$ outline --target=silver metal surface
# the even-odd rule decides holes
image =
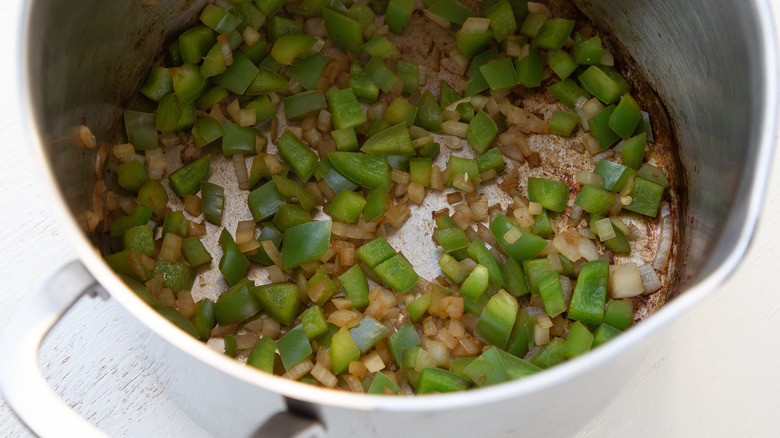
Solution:
[[[175,329],[133,295],[104,264],[89,238],[80,230],[79,217],[89,205],[93,174],[92,154],[73,147],[72,132],[84,117],[99,138],[110,138],[118,130],[121,111],[143,77],[160,42],[177,32],[205,2],[164,2],[153,9],[119,2],[36,0],[29,4],[26,40],[26,88],[30,94],[31,135],[51,178],[47,183],[57,193],[54,203],[74,246],[87,268],[120,304],[137,319],[139,332],[154,355],[148,366],[175,400],[198,422],[221,436],[249,436],[264,420],[289,405],[285,398],[320,418],[330,436],[387,436],[412,435],[493,436],[546,433],[550,436],[568,436],[599,411],[629,377],[660,330],[692,306],[732,271],[747,247],[759,213],[774,139],[777,108],[777,59],[769,7],[765,1],[708,1],[638,0],[575,1],[587,13],[624,43],[664,102],[671,119],[685,169],[685,216],[683,237],[685,291],[653,316],[590,354],[524,380],[457,394],[405,398],[366,396],[320,389],[260,373],[219,355]]]

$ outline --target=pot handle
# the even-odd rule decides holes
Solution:
[[[105,435],[64,403],[48,384],[38,368],[38,353],[40,344],[51,329],[76,301],[84,294],[106,296],[106,292],[94,287],[97,282],[80,261],[73,261],[61,268],[39,289],[25,299],[10,319],[0,338],[0,387],[0,392],[17,416],[38,436],[59,436],[66,430],[69,435],[83,437],[105,437]]]

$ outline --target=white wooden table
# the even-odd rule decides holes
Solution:
[[[754,242],[739,269],[719,290],[668,330],[667,344],[652,351],[636,377],[602,414],[580,433],[580,437],[627,436],[642,437],[677,436],[777,436],[780,431],[780,287],[772,275],[778,272],[780,236],[780,154],[776,154],[765,210]],[[114,302],[80,301],[48,338],[42,349],[40,362],[51,384],[77,411],[112,436],[185,436],[191,438],[208,436],[173,404],[134,358],[133,347],[122,342],[122,318]],[[13,88],[16,72],[8,60],[20,60],[15,43],[19,30],[13,18],[20,15],[21,0],[0,1],[0,16],[7,17],[1,31],[0,59],[7,60],[0,74],[0,215],[0,279],[4,280],[0,308],[0,328],[28,292],[41,285],[55,270],[75,257],[47,206],[47,200],[37,182],[38,172],[33,154],[28,150],[16,107],[5,105],[6,97],[22,91]],[[0,437],[17,437],[31,435],[4,404],[0,404]],[[780,1],[773,1],[775,17],[780,17]]]

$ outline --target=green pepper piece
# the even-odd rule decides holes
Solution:
[[[633,324],[633,305],[630,300],[609,300],[605,311],[603,323],[622,331],[627,329]]]
[[[568,314],[568,318],[590,324],[598,324],[602,323],[606,303],[609,262],[607,259],[598,259],[586,263],[581,267],[574,291],[572,297]]]
[[[384,215],[388,204],[390,201],[389,192],[382,189],[371,190],[366,198],[366,205],[363,211],[364,222],[370,222]]]
[[[418,111],[417,107],[411,104],[405,99],[401,97],[398,97],[391,102],[384,115],[384,120],[386,120],[392,125],[404,123],[408,129],[413,125]]]
[[[462,296],[476,302],[484,294],[488,287],[489,277],[488,271],[486,267],[482,265],[478,265],[474,269],[464,281],[461,286],[459,292]]]
[[[603,52],[601,40],[598,36],[586,39],[576,32],[574,40],[574,44],[572,47],[572,57],[577,64],[584,65],[596,65],[601,64],[602,54]]]
[[[183,238],[188,236],[188,227],[186,218],[181,210],[169,212],[165,217],[162,229],[162,236],[170,232],[177,234]]]
[[[434,238],[447,253],[452,253],[461,249],[467,248],[471,242],[469,240],[464,231],[457,227],[438,229],[434,231]]]
[[[484,17],[490,19],[490,27],[493,31],[496,41],[500,42],[506,39],[507,36],[514,34],[517,28],[517,23],[511,6],[507,0],[502,0],[487,8],[486,5],[483,13]]]
[[[396,366],[400,367],[402,355],[404,349],[419,347],[422,345],[418,334],[413,324],[412,323],[408,323],[388,338],[388,345],[391,355]]]
[[[634,170],[623,165],[610,161],[601,159],[597,164],[593,172],[604,177],[604,188],[611,191],[620,192],[631,177],[637,173]]]
[[[323,334],[328,331],[328,327],[324,313],[321,307],[317,305],[314,305],[305,310],[300,317],[304,332],[308,339],[313,339]]]
[[[498,133],[498,129],[496,124],[491,117],[482,111],[479,111],[469,124],[466,133],[466,138],[476,151],[481,154],[486,152],[495,139],[495,138]]]
[[[371,122],[369,129],[364,133],[365,138],[370,138],[380,132],[393,126],[390,122],[384,119],[379,119]]]
[[[625,140],[631,137],[642,118],[641,111],[638,104],[628,92],[621,97],[619,102],[610,116],[608,123],[609,127],[621,138]]]
[[[337,151],[343,151],[354,152],[358,150],[358,143],[356,135],[354,128],[350,127],[351,128],[340,129],[332,131],[331,134],[332,137],[336,143]]]
[[[350,333],[346,327],[342,327],[337,333],[333,335],[330,349],[331,363],[331,372],[335,375],[341,374],[348,369],[349,363],[360,358],[360,351]]]
[[[199,98],[195,101],[196,109],[204,111],[207,111],[213,107],[213,105],[217,104],[228,97],[228,92],[223,87],[219,86],[212,86],[204,91]]]
[[[575,20],[558,18],[554,18],[545,21],[539,31],[535,36],[533,40],[533,44],[542,49],[551,50],[560,50],[571,33],[575,24]]]
[[[171,187],[178,196],[183,197],[196,194],[200,187],[201,181],[207,179],[210,169],[210,155],[205,155],[191,162],[169,175],[168,177]]]
[[[316,53],[305,58],[296,58],[287,72],[287,76],[295,80],[307,90],[314,90],[324,70],[328,63],[328,59],[319,53]]]
[[[550,317],[554,317],[563,313],[566,309],[566,305],[558,271],[554,271],[541,278],[537,284],[544,308],[546,312]]]
[[[274,224],[269,222],[270,223],[264,223],[264,227],[257,239],[259,242],[268,241],[272,242],[274,246],[278,249],[280,248],[283,238],[283,231],[277,228]],[[257,263],[267,266],[274,264],[263,247],[261,246],[256,254],[248,256],[248,259]]]
[[[320,306],[324,306],[336,292],[338,292],[339,288],[333,280],[328,275],[324,266],[321,265],[318,269],[315,274],[310,277],[307,281],[306,286],[307,289],[319,283],[324,283],[325,289],[322,295],[315,303]]]
[[[236,4],[231,11],[232,12],[241,19],[241,23],[238,25],[237,30],[242,31],[248,27],[258,30],[264,24],[266,17],[254,3],[246,3]]]
[[[303,330],[303,326],[298,325],[276,341],[276,346],[285,370],[287,371],[308,357],[313,352],[310,343]]]
[[[236,285],[239,281],[245,277],[248,270],[249,263],[245,256],[240,251],[233,238],[227,230],[223,229],[220,235],[219,243],[223,250],[223,254],[219,262],[219,269],[223,276],[230,285]]]
[[[136,254],[140,254],[140,251],[136,250],[124,250],[122,251],[104,256],[104,260],[114,272],[122,276],[131,278],[138,280],[144,281],[147,279],[142,279],[128,263],[128,260],[132,258]]]
[[[613,221],[613,229],[615,233],[615,237],[613,237],[604,241],[605,246],[615,253],[622,254],[627,254],[631,252],[631,248],[630,243],[624,232],[619,227],[615,226]],[[591,231],[598,236],[599,234],[597,226],[594,224],[599,220],[604,219],[604,217],[599,215],[591,214],[589,221]]]
[[[569,190],[568,186],[562,182],[544,178],[536,178],[530,177],[528,180],[528,195],[530,201],[540,203],[545,209],[556,212],[561,212],[565,209],[568,200]]]
[[[327,98],[328,107],[332,115],[332,121],[335,129],[344,129],[353,128],[364,124],[367,120],[366,116],[359,104],[357,98],[352,90],[348,88],[343,90],[338,90],[330,93]]]
[[[151,218],[152,214],[151,208],[145,205],[140,204],[136,205],[131,215],[118,218],[112,222],[110,236],[113,237],[122,237],[126,231],[132,227],[147,224]]]
[[[389,287],[399,292],[407,292],[415,285],[419,277],[409,262],[401,254],[397,254],[374,267],[374,271],[379,278]]]
[[[191,336],[197,339],[198,338],[198,334],[190,321],[183,316],[175,309],[171,307],[163,307],[156,309],[158,313],[170,322]]]
[[[506,283],[506,290],[513,296],[518,297],[529,294],[530,291],[525,274],[519,262],[510,257],[505,260],[501,268],[502,275]]]
[[[551,134],[556,134],[565,137],[569,137],[580,122],[580,118],[578,114],[565,111],[554,111],[549,123],[549,128],[548,132]]]
[[[173,85],[171,73],[169,69],[164,67],[153,66],[150,70],[144,85],[140,90],[140,92],[150,99],[158,103],[162,97],[173,92]]]
[[[306,209],[299,205],[291,204],[284,204],[279,207],[273,219],[273,222],[279,229],[284,230],[291,227],[305,223],[312,222],[313,220]]]
[[[591,96],[587,91],[578,86],[575,81],[570,78],[568,78],[548,87],[548,91],[560,100],[563,104],[572,109],[575,109],[578,100],[583,97],[587,99]]]
[[[670,188],[670,184],[663,170],[659,168],[648,163],[644,165],[639,169],[636,176],[652,182],[661,186],[665,189]]]
[[[237,341],[234,335],[226,335],[224,338],[224,354],[229,357],[235,358],[237,353]]]
[[[639,169],[642,163],[644,156],[647,137],[645,133],[643,132],[626,140],[621,151],[622,163],[626,166],[635,170]]]
[[[358,265],[354,265],[340,276],[339,277],[339,281],[343,290],[344,288],[346,298],[353,302],[350,308],[361,310],[365,308],[369,303],[368,298],[369,288],[367,280],[365,275]]]
[[[427,158],[435,158],[439,153],[440,149],[440,145],[434,142],[430,142],[425,144],[424,146],[419,149],[419,156]]]
[[[327,104],[323,93],[318,90],[311,90],[292,95],[284,99],[284,104],[285,116],[289,121],[298,120],[317,113],[321,110],[327,108]]]
[[[527,49],[528,53],[524,56],[516,59],[515,64],[517,75],[516,79],[519,84],[529,88],[539,87],[541,84],[543,68],[543,59],[540,51],[534,47],[528,46]]]
[[[491,297],[481,314],[475,333],[488,344],[496,346],[502,349],[506,348],[510,336],[513,329],[519,306],[517,300],[506,292],[502,288],[497,294]]]
[[[409,165],[410,181],[415,182],[425,187],[429,186],[432,172],[432,160],[429,158],[413,158],[409,160]]]
[[[533,357],[530,361],[530,363],[539,367],[545,369],[563,362],[567,359],[566,358],[564,351],[566,341],[562,338],[556,337],[542,347]]]
[[[301,16],[307,18],[319,15],[325,6],[331,2],[327,0],[304,0],[296,3],[288,2],[285,7],[288,13],[294,16]]]
[[[285,177],[280,174],[271,176],[276,185],[278,192],[283,196],[290,199],[295,198],[303,209],[309,211],[321,202],[303,186],[297,182]]]
[[[195,311],[192,316],[190,321],[198,334],[198,339],[205,342],[210,338],[210,331],[215,327],[217,323],[215,315],[215,303],[206,297],[196,303]]]
[[[220,43],[215,43],[205,56],[200,67],[200,72],[203,77],[206,78],[212,77],[223,73],[226,69],[225,61],[222,52],[222,47]]]
[[[467,59],[471,59],[476,55],[483,52],[493,38],[493,32],[489,29],[484,32],[476,33],[467,33],[462,30],[465,28],[461,28],[455,35],[456,47]]]
[[[139,251],[150,257],[154,256],[155,249],[154,242],[154,237],[151,225],[145,224],[131,227],[125,231],[122,237],[123,247],[125,250],[134,249]]]
[[[268,93],[285,90],[289,88],[289,83],[279,74],[260,64],[257,69],[257,73],[254,77],[245,91],[244,94],[249,95],[264,95]]]
[[[518,77],[513,63],[511,58],[502,58],[488,62],[478,68],[491,90],[501,90],[515,86],[518,82]]]
[[[578,77],[579,80],[583,87],[604,103],[609,104],[616,102],[622,96],[629,91],[629,85],[619,72],[610,67],[593,65],[589,67],[582,73]]]
[[[547,58],[548,64],[553,72],[562,80],[566,79],[577,69],[578,65],[570,54],[563,50],[552,50],[547,52]]]
[[[589,213],[598,215],[605,216],[615,201],[614,196],[608,191],[600,187],[589,185],[584,185],[576,198],[574,203],[579,206],[585,211]]]
[[[418,109],[415,120],[415,124],[425,129],[435,133],[440,133],[443,119],[443,114],[441,109],[437,103],[434,96],[427,89],[422,95],[418,103]]]
[[[369,189],[387,188],[390,184],[390,167],[385,157],[371,155],[363,153],[349,152],[331,152],[329,155],[331,162],[338,171],[347,178],[360,185]]]
[[[507,345],[506,351],[511,354],[520,358],[524,357],[534,344],[535,318],[530,317],[525,310],[519,309],[516,317],[514,326]]]
[[[271,337],[262,337],[255,346],[250,353],[247,359],[247,365],[248,365],[271,374],[273,373],[274,363],[277,348],[276,343]]]
[[[331,169],[321,178],[324,179],[337,195],[344,191],[353,191],[359,187],[358,185],[345,177],[335,169]]]
[[[589,119],[588,123],[592,134],[599,142],[602,150],[609,148],[620,140],[620,137],[609,127],[609,121],[615,109],[615,105],[610,105]]]
[[[363,210],[366,205],[366,199],[359,193],[347,190],[343,190],[332,200],[327,209],[328,214],[336,221],[351,223],[357,223]]]
[[[374,23],[375,19],[375,14],[369,6],[363,3],[354,2],[349,8],[347,12],[347,16],[359,22],[362,29],[366,29],[368,25]]]
[[[419,91],[419,68],[418,64],[402,60],[399,60],[396,65],[396,70],[398,77],[404,82],[403,93],[413,94]]]
[[[222,154],[225,156],[230,156],[238,154],[251,155],[256,154],[256,137],[263,134],[254,127],[245,127],[230,123],[224,125],[225,134],[222,140]]]
[[[452,103],[458,101],[463,97],[456,91],[455,91],[449,83],[443,80],[442,80],[440,84],[440,101],[439,103],[441,108],[445,108]],[[472,66],[476,60],[476,59],[472,61]],[[497,57],[497,51],[496,54]]]
[[[455,156],[451,155],[448,160],[448,164],[447,165],[450,170],[450,178],[448,182],[451,186],[456,175],[466,175],[471,180],[479,178],[479,171],[477,163],[475,160]]]
[[[407,305],[407,314],[412,322],[418,322],[427,311],[432,303],[432,294],[428,293],[425,293]]]
[[[390,0],[387,5],[387,10],[385,15],[384,24],[388,25],[390,31],[396,34],[401,34],[415,8],[415,4],[414,0]]]
[[[289,269],[311,261],[318,260],[321,256],[327,252],[330,240],[332,221],[316,221],[295,226],[287,229],[284,233],[284,245],[282,253],[281,269]]]
[[[377,101],[380,89],[357,63],[353,63],[350,74],[350,78],[348,82],[348,88],[352,89],[358,99],[364,101],[373,103]]]
[[[254,285],[251,280],[244,278],[229,289],[221,294],[214,306],[214,315],[220,325],[225,325],[245,320],[260,311],[261,307],[259,302],[252,292]]]
[[[357,326],[349,330],[349,332],[360,352],[364,354],[387,336],[387,327],[369,316],[365,316]]]
[[[201,196],[202,200],[201,204],[203,213],[207,221],[217,226],[221,225],[224,201],[224,188],[215,184],[205,181],[201,181]]]
[[[649,114],[645,111],[641,111],[642,118],[633,135],[638,135],[643,133],[646,134],[646,139],[650,142],[654,141],[652,126],[649,118]]]
[[[428,7],[428,11],[442,17],[458,25],[462,25],[471,14],[470,8],[455,0],[440,0],[433,3]]]
[[[156,127],[156,115],[152,113],[148,113],[128,110],[124,110],[123,114],[128,142],[131,143],[136,150],[145,150],[156,149],[158,146],[158,141]]]
[[[325,26],[328,36],[339,46],[354,53],[359,53],[364,41],[363,37],[362,26],[358,21],[327,8],[322,11]]]
[[[549,261],[547,258],[541,258],[539,259],[529,260],[523,261],[523,270],[526,274],[532,295],[539,295],[539,282],[550,273],[555,271],[551,269]]]
[[[418,382],[416,392],[418,394],[424,394],[434,392],[442,393],[459,391],[468,389],[469,385],[466,380],[451,372],[443,369],[437,368],[427,367],[422,369]]]
[[[274,60],[284,65],[291,65],[295,58],[308,56],[317,42],[317,38],[307,35],[287,35],[279,38],[274,44],[271,50],[271,55]]]
[[[535,234],[543,238],[548,238],[552,235],[554,231],[552,227],[552,224],[545,209],[540,215],[536,215],[534,219],[534,224],[530,227],[530,231]]]
[[[583,323],[576,321],[570,329],[569,334],[564,347],[564,354],[568,359],[572,359],[587,352],[591,349],[593,343],[594,337],[588,329]]]
[[[195,274],[193,269],[185,263],[172,262],[162,259],[157,259],[155,265],[153,275],[161,275],[164,280],[164,286],[170,288],[175,294],[182,290],[191,290],[194,280]]]
[[[634,181],[633,189],[629,195],[632,199],[631,203],[623,207],[626,210],[630,211],[654,218],[657,216],[661,200],[663,195],[664,187],[653,182],[637,176]]]
[[[248,205],[251,213],[255,221],[258,222],[271,218],[277,211],[280,206],[286,203],[285,199],[279,192],[274,181],[269,181],[251,192],[248,197]]]
[[[470,243],[467,249],[470,258],[474,260],[479,264],[485,266],[488,271],[488,275],[490,283],[495,284],[503,288],[506,285],[504,277],[498,264],[493,256],[482,241],[478,239],[476,239]]]
[[[201,148],[224,136],[226,132],[224,127],[215,119],[207,116],[207,117],[198,118],[195,122],[192,131],[195,146]]]
[[[369,268],[373,270],[378,265],[396,255],[397,253],[394,248],[390,245],[384,237],[379,237],[359,247],[356,252],[357,258]]]
[[[203,58],[211,47],[215,44],[216,38],[213,31],[206,26],[196,25],[181,34],[178,39],[178,44],[182,62],[189,64],[199,64]]]
[[[242,21],[240,18],[229,13],[224,9],[212,4],[208,4],[201,12],[199,19],[204,24],[218,33],[223,34],[229,33],[237,27]]]
[[[117,170],[117,183],[123,188],[131,192],[136,193],[145,184],[148,179],[148,174],[145,167],[140,161],[133,159],[120,165]]]
[[[257,299],[263,309],[273,318],[285,326],[291,326],[294,322],[302,305],[302,303],[297,286],[290,283],[278,283],[274,284],[263,285],[252,288],[252,292]]]
[[[385,395],[388,388],[395,395],[400,389],[394,382],[383,373],[379,370],[374,377],[370,385],[366,391],[366,393],[370,394]]]
[[[268,17],[272,16],[285,4],[285,0],[255,0],[255,3],[260,10],[264,15]]]
[[[500,356],[497,348],[493,347],[488,349],[463,369],[463,373],[467,375],[470,380],[480,387],[493,385],[505,382],[510,380]]]
[[[199,238],[195,236],[182,239],[182,252],[189,265],[193,267],[197,267],[212,262],[212,257],[208,252]]]
[[[317,154],[291,132],[287,129],[281,136],[277,142],[277,147],[285,162],[289,164],[294,172],[301,181],[305,182],[309,180],[315,169],[319,160]]]
[[[547,246],[547,242],[543,239],[531,233],[520,228],[510,219],[502,215],[498,215],[493,221],[490,226],[491,232],[496,239],[503,250],[512,257],[519,261],[531,259],[537,256]],[[507,232],[513,229],[518,230],[521,234],[515,241],[510,243],[507,239],[507,237],[515,238],[512,236],[506,236]]]
[[[594,348],[606,342],[622,333],[622,331],[607,324],[602,324],[597,327],[594,333],[594,338],[592,348]]]
[[[378,86],[383,92],[389,92],[393,85],[397,79],[396,75],[390,70],[382,59],[378,57],[373,57],[365,67],[364,72],[372,82]]]
[[[505,163],[503,155],[498,148],[492,148],[481,154],[475,158],[480,174],[492,169],[498,171],[504,170]]]
[[[268,24],[269,39],[273,42],[284,36],[291,35],[299,35],[303,34],[303,23],[277,16],[272,16]]]
[[[186,64],[171,69],[174,92],[183,106],[194,102],[205,91],[207,83],[205,79],[200,72],[200,68],[196,65],[192,64]]]
[[[535,37],[539,33],[547,19],[546,15],[542,14],[530,13],[525,18],[519,30],[520,34],[531,38]]]
[[[459,284],[463,282],[468,275],[470,273],[458,263],[458,261],[448,254],[446,253],[442,255],[439,261],[439,265],[442,269],[444,273],[456,283]]]

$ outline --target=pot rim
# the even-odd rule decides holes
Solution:
[[[434,411],[463,408],[476,404],[497,402],[536,392],[573,379],[629,350],[670,323],[716,289],[735,269],[747,250],[755,230],[765,193],[771,164],[778,112],[778,55],[769,0],[753,0],[760,46],[764,99],[761,103],[757,152],[751,179],[742,183],[750,185],[749,195],[739,236],[729,254],[719,266],[693,286],[666,304],[652,316],[599,348],[579,357],[523,379],[492,386],[453,393],[402,397],[362,394],[316,387],[259,371],[215,351],[180,330],[173,329],[173,325],[137,297],[104,262],[100,254],[87,238],[68,208],[43,147],[44,142],[30,100],[29,66],[25,50],[31,29],[30,22],[33,1],[23,7],[18,51],[19,57],[17,98],[27,136],[32,143],[39,166],[38,170],[61,228],[78,256],[103,288],[131,314],[157,335],[190,356],[241,381],[286,397],[317,404],[365,411],[374,410],[405,412]]]

